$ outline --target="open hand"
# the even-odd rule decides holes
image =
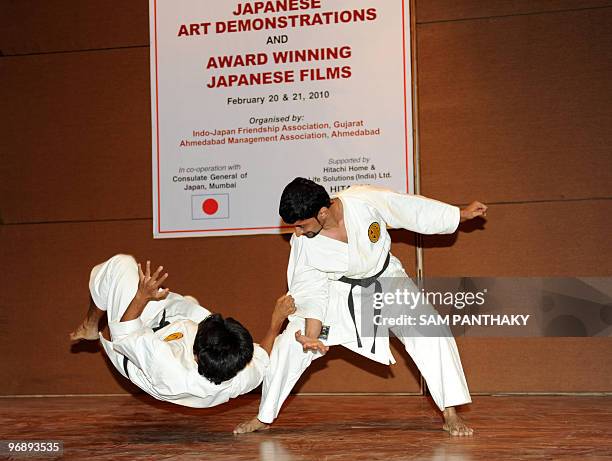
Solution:
[[[474,201],[460,211],[461,221],[469,220],[479,216],[485,217],[488,207],[482,203],[477,201]]]
[[[302,335],[302,331],[296,331],[295,336],[296,340],[302,345],[304,352],[311,350],[320,352],[323,356],[329,349],[329,347],[323,344],[319,339],[315,339]]]
[[[161,276],[163,266],[159,266],[155,272],[151,275],[151,266],[150,261],[147,261],[144,274],[140,263],[138,263],[139,281],[137,295],[146,301],[157,301],[165,299],[169,293],[169,289],[160,289],[161,285],[168,276],[168,272]]]

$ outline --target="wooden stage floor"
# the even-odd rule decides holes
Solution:
[[[430,399],[416,396],[296,396],[290,398],[273,428],[267,432],[235,436],[231,432],[234,425],[257,413],[258,396],[250,395],[213,409],[195,410],[158,402],[147,396],[22,398],[0,398],[0,439],[61,440],[64,444],[63,460],[264,460],[268,461],[403,460],[455,461],[520,459],[531,460],[612,460],[612,396],[476,396],[472,405],[461,413],[477,432],[473,437],[451,437],[441,430],[441,420]]]

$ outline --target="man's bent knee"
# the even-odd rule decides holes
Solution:
[[[109,259],[109,262],[111,262],[115,265],[120,266],[128,266],[126,267],[137,265],[135,258],[133,256],[125,254],[118,254]]]

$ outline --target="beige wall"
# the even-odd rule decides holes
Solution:
[[[151,232],[150,130],[147,1],[19,1],[0,4],[0,99],[2,110],[0,141],[0,251],[2,295],[0,305],[1,394],[107,393],[132,390],[112,373],[95,346],[69,344],[66,333],[82,318],[87,302],[87,278],[90,267],[115,253],[126,252],[164,264],[170,271],[169,285],[177,292],[195,294],[205,305],[241,319],[257,337],[262,334],[272,302],[285,288],[284,273],[288,249],[287,239],[277,236],[207,238],[152,241]],[[511,276],[612,275],[612,248],[609,237],[612,220],[612,104],[612,1],[482,1],[418,0],[416,7],[416,40],[423,194],[460,205],[476,199],[492,204],[485,227],[465,226],[457,237],[428,237],[425,241],[425,274]],[[519,340],[462,338],[458,341],[472,392],[612,391],[610,339],[560,338]],[[297,387],[300,392],[420,392],[418,376],[408,357],[397,348],[398,364],[388,369],[339,349],[315,364]],[[395,231],[393,252],[414,272],[414,242],[412,234]]]

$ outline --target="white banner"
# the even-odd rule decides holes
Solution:
[[[276,233],[285,230],[278,215],[278,203],[283,187],[296,176],[307,177],[323,185],[332,194],[352,184],[375,184],[403,192],[413,192],[409,7],[403,0],[300,0],[260,1],[240,3],[216,0],[150,0],[154,234],[155,238]]]

